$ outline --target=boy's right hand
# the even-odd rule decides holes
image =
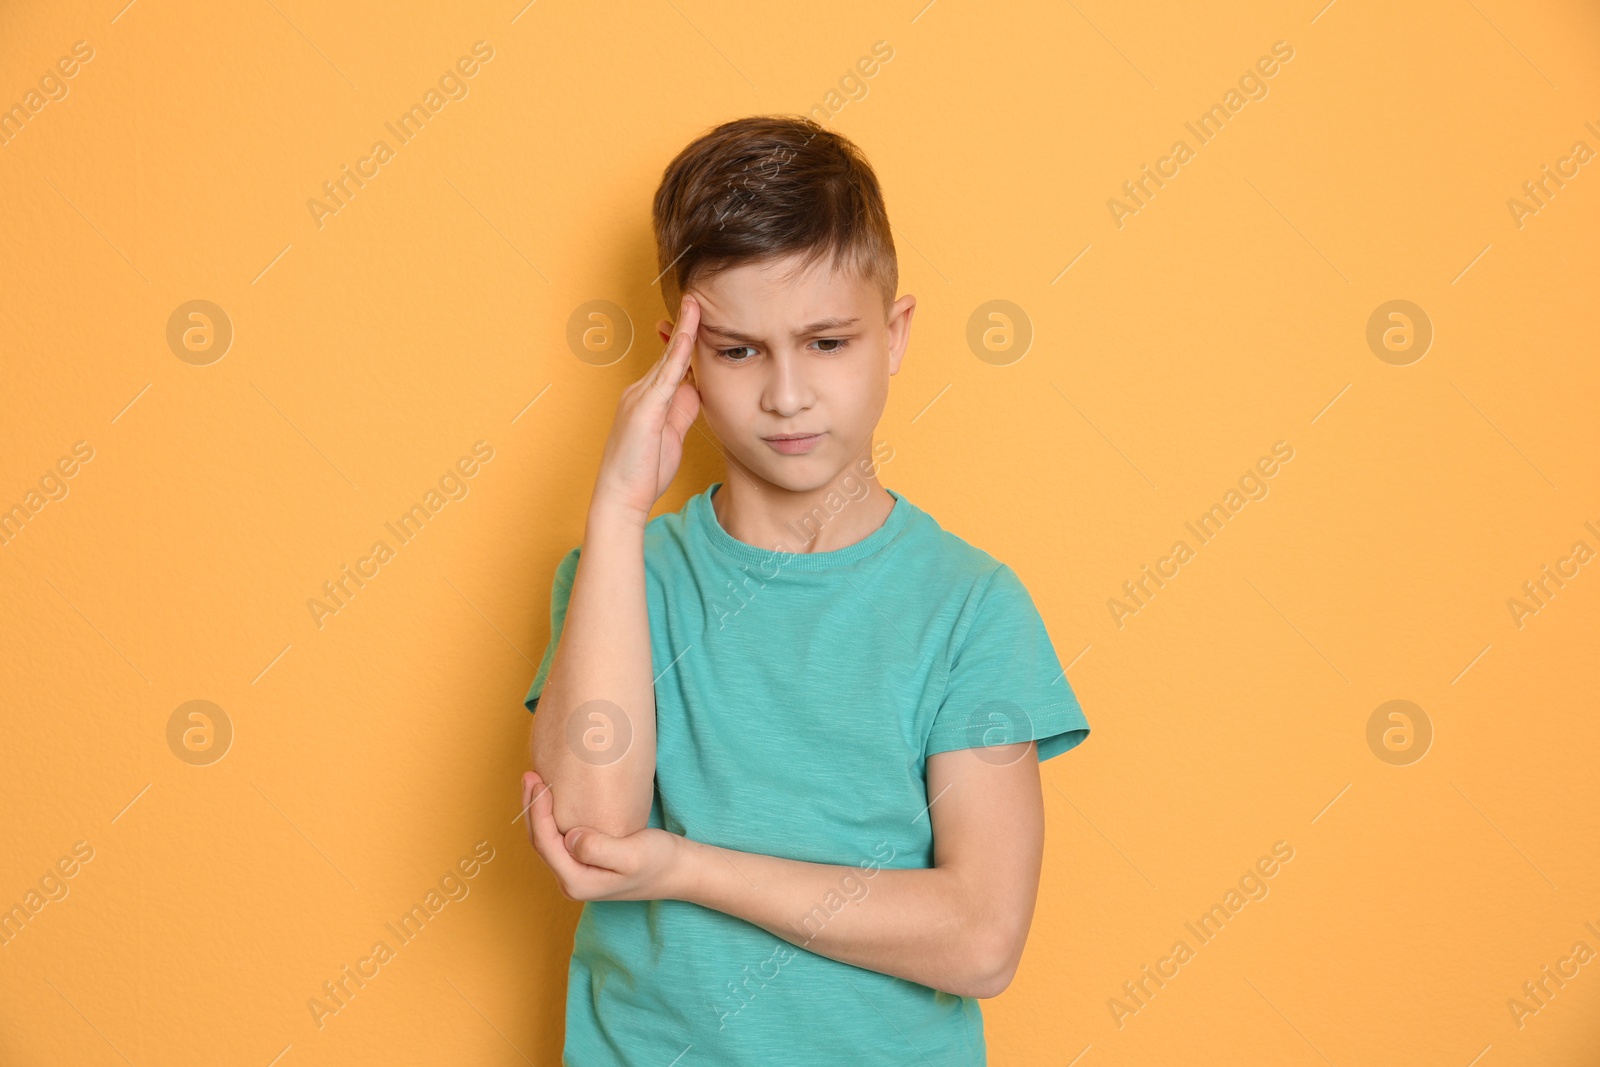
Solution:
[[[614,512],[644,525],[653,506],[673,480],[681,462],[684,438],[700,409],[700,396],[692,380],[685,377],[698,331],[700,309],[693,296],[684,293],[676,330],[662,356],[642,378],[623,390],[597,476],[591,508]]]

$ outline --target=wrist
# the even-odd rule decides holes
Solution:
[[[665,887],[667,898],[695,903],[699,903],[703,896],[706,858],[709,854],[709,846],[680,835],[673,834],[674,852]]]
[[[597,535],[602,536],[642,534],[649,518],[647,513],[641,514],[636,509],[597,496],[590,504],[586,519],[586,540]]]

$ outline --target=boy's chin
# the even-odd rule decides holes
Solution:
[[[842,472],[842,468],[837,468],[824,457],[808,455],[789,457],[775,463],[765,457],[760,464],[745,463],[746,469],[772,487],[796,493],[809,493],[833,484]]]

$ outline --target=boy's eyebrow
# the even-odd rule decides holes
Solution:
[[[793,336],[800,337],[847,328],[861,321],[859,317],[846,318],[836,317],[828,317],[807,324],[794,332]],[[743,334],[728,328],[709,323],[701,322],[700,329],[707,333],[716,335],[723,338],[748,343],[763,340],[762,338]]]

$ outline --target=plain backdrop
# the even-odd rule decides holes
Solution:
[[[807,111],[859,142],[880,174],[916,319],[878,436],[894,450],[881,479],[1016,570],[1034,595],[1094,733],[1044,771],[1048,845],[1032,937],[1016,983],[984,1008],[993,1064],[1580,1065],[1600,1048],[1600,962],[1548,979],[1581,941],[1600,952],[1594,692],[1600,563],[1575,561],[1575,542],[1600,553],[1593,302],[1600,174],[1572,152],[1600,153],[1600,14],[1584,3],[1036,4],[495,3],[410,12],[364,3],[109,1],[0,10],[0,106],[21,105],[0,146],[0,508],[24,508],[0,549],[0,904],[29,916],[0,950],[0,1060],[17,1064],[557,1064],[575,905],[563,899],[515,822],[528,718],[521,702],[548,637],[550,578],[581,534],[588,493],[617,395],[660,354],[649,200],[667,160],[702,130],[740,114]],[[493,855],[409,944],[386,930],[482,843]],[[1280,842],[1294,853],[1208,942],[1188,931]],[[1369,346],[1369,319],[1403,299],[1432,327],[1426,352]],[[662,512],[723,475],[702,421]],[[332,1014],[307,1006],[349,966],[373,975]],[[1279,441],[1294,453],[1250,496],[1227,497]],[[1207,543],[1186,528],[1216,504],[1229,518]],[[1228,120],[1207,142],[1188,128],[1216,104]],[[419,103],[427,122],[406,141],[389,128]],[[417,504],[428,519],[406,542],[390,528]]]

